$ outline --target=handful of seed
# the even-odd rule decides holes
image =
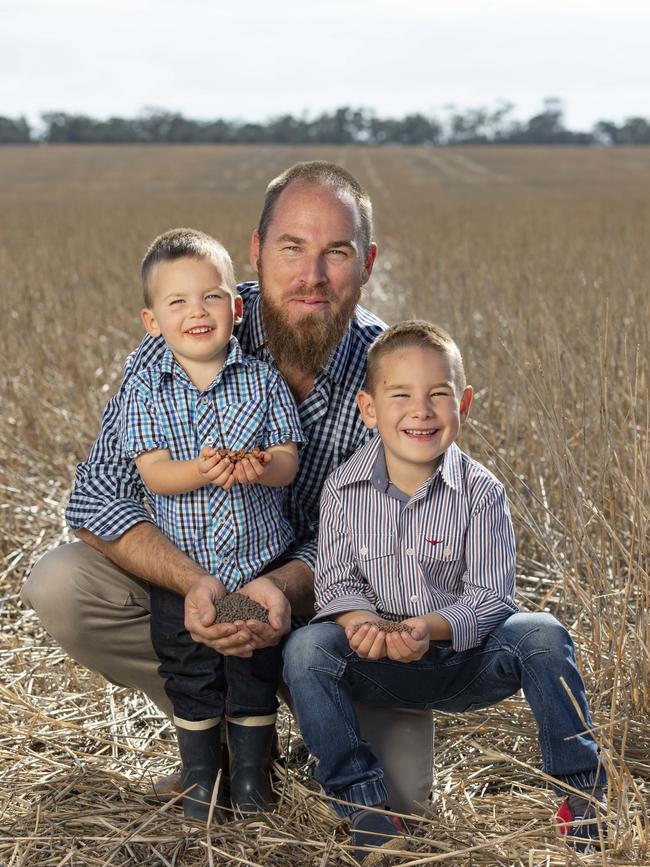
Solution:
[[[239,462],[246,458],[254,458],[263,462],[265,462],[265,452],[257,447],[251,450],[241,449],[237,450],[221,449],[217,449],[216,452],[220,460],[228,457],[229,461],[234,464]]]
[[[265,623],[269,623],[268,610],[252,599],[238,592],[234,592],[226,595],[215,603],[215,623],[231,623],[236,621],[257,620]]]
[[[404,622],[397,622],[381,619],[379,620],[366,621],[356,624],[353,628],[353,633],[357,631],[362,625],[372,625],[382,632],[386,633],[405,632],[411,633],[411,627]]]

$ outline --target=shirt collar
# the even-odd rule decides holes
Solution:
[[[375,436],[372,441],[357,451],[340,470],[338,482],[341,487],[361,481],[372,481],[376,475],[378,481],[382,477],[388,482],[383,448],[380,436]],[[438,474],[448,486],[462,494],[464,490],[462,470],[462,452],[453,442],[443,455],[440,464],[426,484],[429,488],[432,481]]]
[[[189,378],[179,363],[175,358],[169,346],[166,346],[160,363],[160,368],[163,375],[161,382],[168,377],[178,376],[183,379],[189,382]],[[231,365],[244,362],[245,358],[238,342],[234,336],[230,337],[227,357],[221,370]],[[215,379],[219,376],[220,370]]]

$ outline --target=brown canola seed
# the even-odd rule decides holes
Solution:
[[[407,624],[403,622],[396,622],[383,619],[376,621],[374,620],[356,624],[354,627],[354,633],[363,625],[370,625],[374,626],[381,631],[385,633],[404,632],[411,633],[411,627]]]
[[[220,459],[228,458],[233,463],[237,463],[246,458],[255,458],[259,460],[264,460],[264,451],[258,448],[255,448],[251,450],[241,449],[237,450],[221,449],[216,450],[217,454]]]
[[[265,623],[269,623],[268,610],[252,599],[238,592],[234,592],[226,595],[215,603],[215,623],[231,623],[238,620],[257,620]]]

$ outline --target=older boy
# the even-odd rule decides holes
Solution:
[[[455,442],[472,403],[472,388],[466,385],[461,355],[447,333],[428,323],[410,320],[379,335],[368,353],[366,389],[357,396],[363,422],[381,435],[360,449],[326,480],[321,503],[321,530],[315,579],[317,615],[309,626],[294,633],[286,643],[284,675],[290,688],[305,742],[319,761],[316,774],[340,816],[350,816],[354,845],[399,846],[396,817],[365,808],[388,809],[382,766],[360,734],[353,701],[381,707],[430,708],[451,713],[492,705],[522,688],[537,720],[545,770],[568,788],[586,793],[569,795],[559,813],[564,822],[594,816],[590,797],[601,798],[605,777],[596,748],[562,684],[563,677],[590,726],[587,702],[569,634],[550,614],[517,614],[513,598],[515,583],[515,542],[504,488],[489,471],[460,451]],[[599,824],[570,826],[569,835],[599,838]],[[368,866],[376,856],[357,849],[357,859]]]
[[[237,293],[230,255],[214,238],[192,229],[174,229],[154,239],[141,266],[146,307],[140,313],[147,332],[154,337],[162,336],[166,345],[162,358],[131,378],[124,398],[121,429],[123,453],[134,460],[149,493],[157,524],[176,545],[218,579],[214,584],[218,597],[243,588],[281,556],[295,537],[284,515],[281,486],[291,484],[298,468],[297,442],[303,441],[296,406],[282,376],[270,365],[244,355],[232,334],[234,324],[242,319],[242,299]],[[279,646],[260,648],[240,656],[224,656],[203,643],[194,642],[184,625],[183,597],[155,585],[151,589],[151,631],[167,693],[174,707],[174,719],[183,766],[184,815],[205,820],[221,759],[220,724],[225,713],[231,758],[231,795],[234,807],[242,813],[270,807],[269,765],[281,661]],[[242,456],[236,463],[219,452],[224,449]]]

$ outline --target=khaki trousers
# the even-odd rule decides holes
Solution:
[[[159,663],[151,644],[149,594],[147,584],[122,570],[101,554],[81,541],[56,547],[41,557],[26,580],[21,593],[22,602],[35,610],[48,633],[80,664],[101,674],[112,683],[144,692],[163,713],[171,717],[172,709],[157,671]],[[417,805],[426,801],[431,787],[433,752],[433,720],[431,712],[357,706],[362,732],[384,765],[391,808],[398,812],[421,812]]]

